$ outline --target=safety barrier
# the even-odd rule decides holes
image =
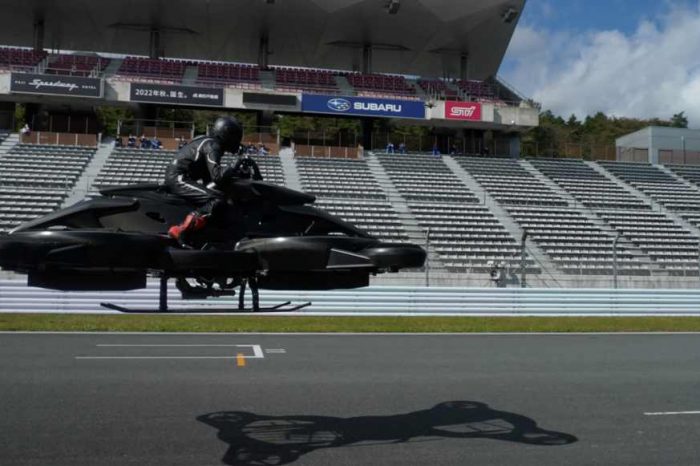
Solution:
[[[297,313],[305,314],[400,315],[700,315],[700,290],[625,290],[577,289],[494,289],[402,287],[369,287],[364,289],[317,292],[281,291],[261,291],[261,306],[266,307],[288,301],[299,304],[310,301],[312,305]],[[2,280],[0,284],[0,312],[112,313],[100,307],[100,303],[106,302],[137,309],[156,309],[158,305],[158,281],[149,282],[147,289],[125,292],[66,292],[29,288],[21,280]],[[196,309],[201,312],[225,308],[235,310],[238,300],[232,297],[207,300],[183,301],[173,285],[169,290],[170,310]]]

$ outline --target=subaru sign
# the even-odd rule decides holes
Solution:
[[[425,119],[425,107],[423,101],[358,97],[344,97],[310,94],[303,94],[302,107],[303,112],[345,115],[421,119]]]
[[[330,110],[338,112],[345,112],[349,111],[352,107],[351,103],[347,100],[342,98],[335,98],[328,101],[327,105]]]

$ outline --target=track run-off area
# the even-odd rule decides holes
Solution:
[[[218,465],[296,464],[301,465],[511,464],[526,465],[563,464],[691,465],[700,459],[700,334],[442,334],[166,334],[144,333],[0,333],[0,457],[4,465]]]

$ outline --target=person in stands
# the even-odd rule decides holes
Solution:
[[[153,136],[155,137],[151,140],[151,148],[154,149],[158,149],[158,150],[162,148],[162,143],[157,136]]]
[[[406,153],[406,146],[403,142],[399,144],[399,153],[403,155],[407,154]]]
[[[132,135],[134,134],[129,134],[127,145],[127,147],[133,148],[136,147],[136,137]]]
[[[389,141],[386,148],[386,153],[389,154],[395,154],[395,148],[394,144],[390,141]]]
[[[151,148],[151,144],[147,137],[143,134],[140,139],[140,148],[143,149],[149,149]]]
[[[226,204],[220,193],[207,188],[210,183],[220,186],[229,178],[245,178],[262,179],[258,167],[252,159],[239,159],[234,167],[225,167],[221,165],[221,160],[225,152],[237,153],[243,133],[242,127],[237,120],[231,117],[221,117],[216,120],[209,135],[197,137],[180,149],[172,162],[166,170],[165,181],[171,192],[189,201],[198,208],[189,214],[181,224],[170,227],[168,231],[169,236],[184,246],[188,245],[189,236],[196,231],[202,230],[216,213]]]

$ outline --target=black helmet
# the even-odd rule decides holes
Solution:
[[[243,129],[236,119],[231,117],[220,117],[215,122],[211,131],[211,136],[218,140],[223,150],[236,153],[238,151],[243,134]]]

